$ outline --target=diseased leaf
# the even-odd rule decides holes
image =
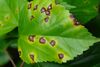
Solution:
[[[62,2],[65,3],[64,6],[68,6],[66,5],[69,4],[73,6],[76,6],[76,8],[70,9],[70,10],[81,23],[84,24],[91,20],[93,18],[97,16],[98,14],[98,6],[100,2],[100,0],[57,0],[58,2],[58,3],[62,4]]]
[[[69,60],[71,60],[78,55],[82,54],[83,52],[89,48],[89,46],[90,46],[94,45],[92,44],[98,41],[98,39],[92,36],[84,26],[80,25],[70,13],[68,9],[67,11],[63,6],[55,4],[55,0],[35,0],[28,3],[26,1],[26,4],[23,8],[23,9],[20,14],[19,29],[19,44],[18,49],[20,57],[26,62],[29,63],[46,62],[48,61],[51,62],[65,63],[66,62]]]

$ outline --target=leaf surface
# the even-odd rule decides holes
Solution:
[[[90,46],[94,45],[92,44],[98,41],[98,39],[91,35],[85,27],[81,25],[77,22],[75,20],[70,13],[68,9],[67,11],[63,6],[55,4],[55,0],[35,0],[28,3],[26,1],[26,5],[23,8],[23,9],[20,14],[19,29],[19,36],[18,45],[19,43],[18,49],[20,56],[25,62],[29,63],[46,62],[48,61],[51,62],[65,63],[66,61],[74,59],[74,57],[83,53],[83,51],[87,50],[89,47]],[[46,12],[48,11],[49,13]]]

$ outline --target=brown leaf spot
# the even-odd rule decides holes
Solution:
[[[46,21],[44,22],[48,22],[49,18],[50,17],[46,17],[44,20]]]
[[[63,59],[64,58],[64,54],[60,53],[61,54],[58,54],[59,59]]]
[[[39,40],[40,43],[45,44],[46,42],[47,41],[43,38],[45,37],[41,37]]]
[[[34,55],[32,54],[30,54],[30,58],[31,58],[33,62],[34,60]]]
[[[46,15],[50,16],[50,11],[46,10],[45,13]]]
[[[47,9],[47,10],[51,10],[52,8],[52,4],[50,4]]]
[[[31,35],[28,37],[29,41],[34,42],[35,36],[36,35]]]
[[[4,17],[6,21],[10,19],[10,15],[8,14],[4,16]]]
[[[31,9],[32,5],[31,1],[28,5],[28,9]]]
[[[80,25],[80,24],[76,19],[72,20],[74,21],[74,25]]]
[[[33,20],[34,16],[32,15],[30,18],[30,20]]]
[[[43,6],[41,9],[41,13],[45,12],[46,10]]]
[[[75,18],[73,14],[71,14],[70,17],[73,21],[74,23],[74,25],[80,25],[80,24]]]
[[[38,6],[39,5],[35,5],[33,10],[37,10]]]
[[[51,40],[50,44],[52,45],[50,46],[55,46],[56,42],[53,40]]]

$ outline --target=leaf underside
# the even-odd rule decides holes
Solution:
[[[93,45],[93,43],[97,42],[97,39],[91,35],[85,27],[81,25],[76,21],[74,17],[72,17],[71,13],[62,6],[58,4],[55,4],[55,0],[35,0],[28,3],[27,1],[26,4],[22,9],[21,14],[20,12],[19,27],[19,36],[18,45],[18,49],[21,59],[22,59],[27,63],[48,62],[46,61],[52,62],[63,63],[67,62],[66,61],[74,59],[74,57],[83,53],[83,51],[88,50],[86,49],[90,48],[88,47]]]

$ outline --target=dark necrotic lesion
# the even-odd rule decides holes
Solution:
[[[51,10],[52,8],[52,4],[50,4],[47,9],[47,10]]]
[[[73,21],[74,25],[80,25],[80,24],[76,18],[75,18],[73,14],[70,14],[70,17]]]
[[[30,35],[28,38],[29,41],[34,42],[35,39],[35,35]]]
[[[30,18],[30,20],[34,20],[32,19],[36,18],[32,15]]]
[[[29,9],[31,9],[32,5],[31,1],[30,3],[29,1],[28,8]]]
[[[39,41],[41,44],[45,44],[46,42],[45,38],[43,37],[42,36],[39,40]]]
[[[41,13],[44,13],[46,10],[46,8],[44,7],[41,8]]]
[[[64,54],[60,53],[58,55],[59,59],[63,59],[64,58]]]
[[[50,16],[50,11],[46,10],[45,13],[46,15]]]
[[[30,57],[33,62],[34,60],[34,55],[32,54],[30,54]]]
[[[56,43],[55,40],[51,40],[50,43],[50,45],[54,47]]]
[[[39,5],[35,5],[33,9],[33,10],[37,10],[38,6]]]
[[[47,17],[43,20],[46,22],[50,21],[49,20],[49,17]]]

